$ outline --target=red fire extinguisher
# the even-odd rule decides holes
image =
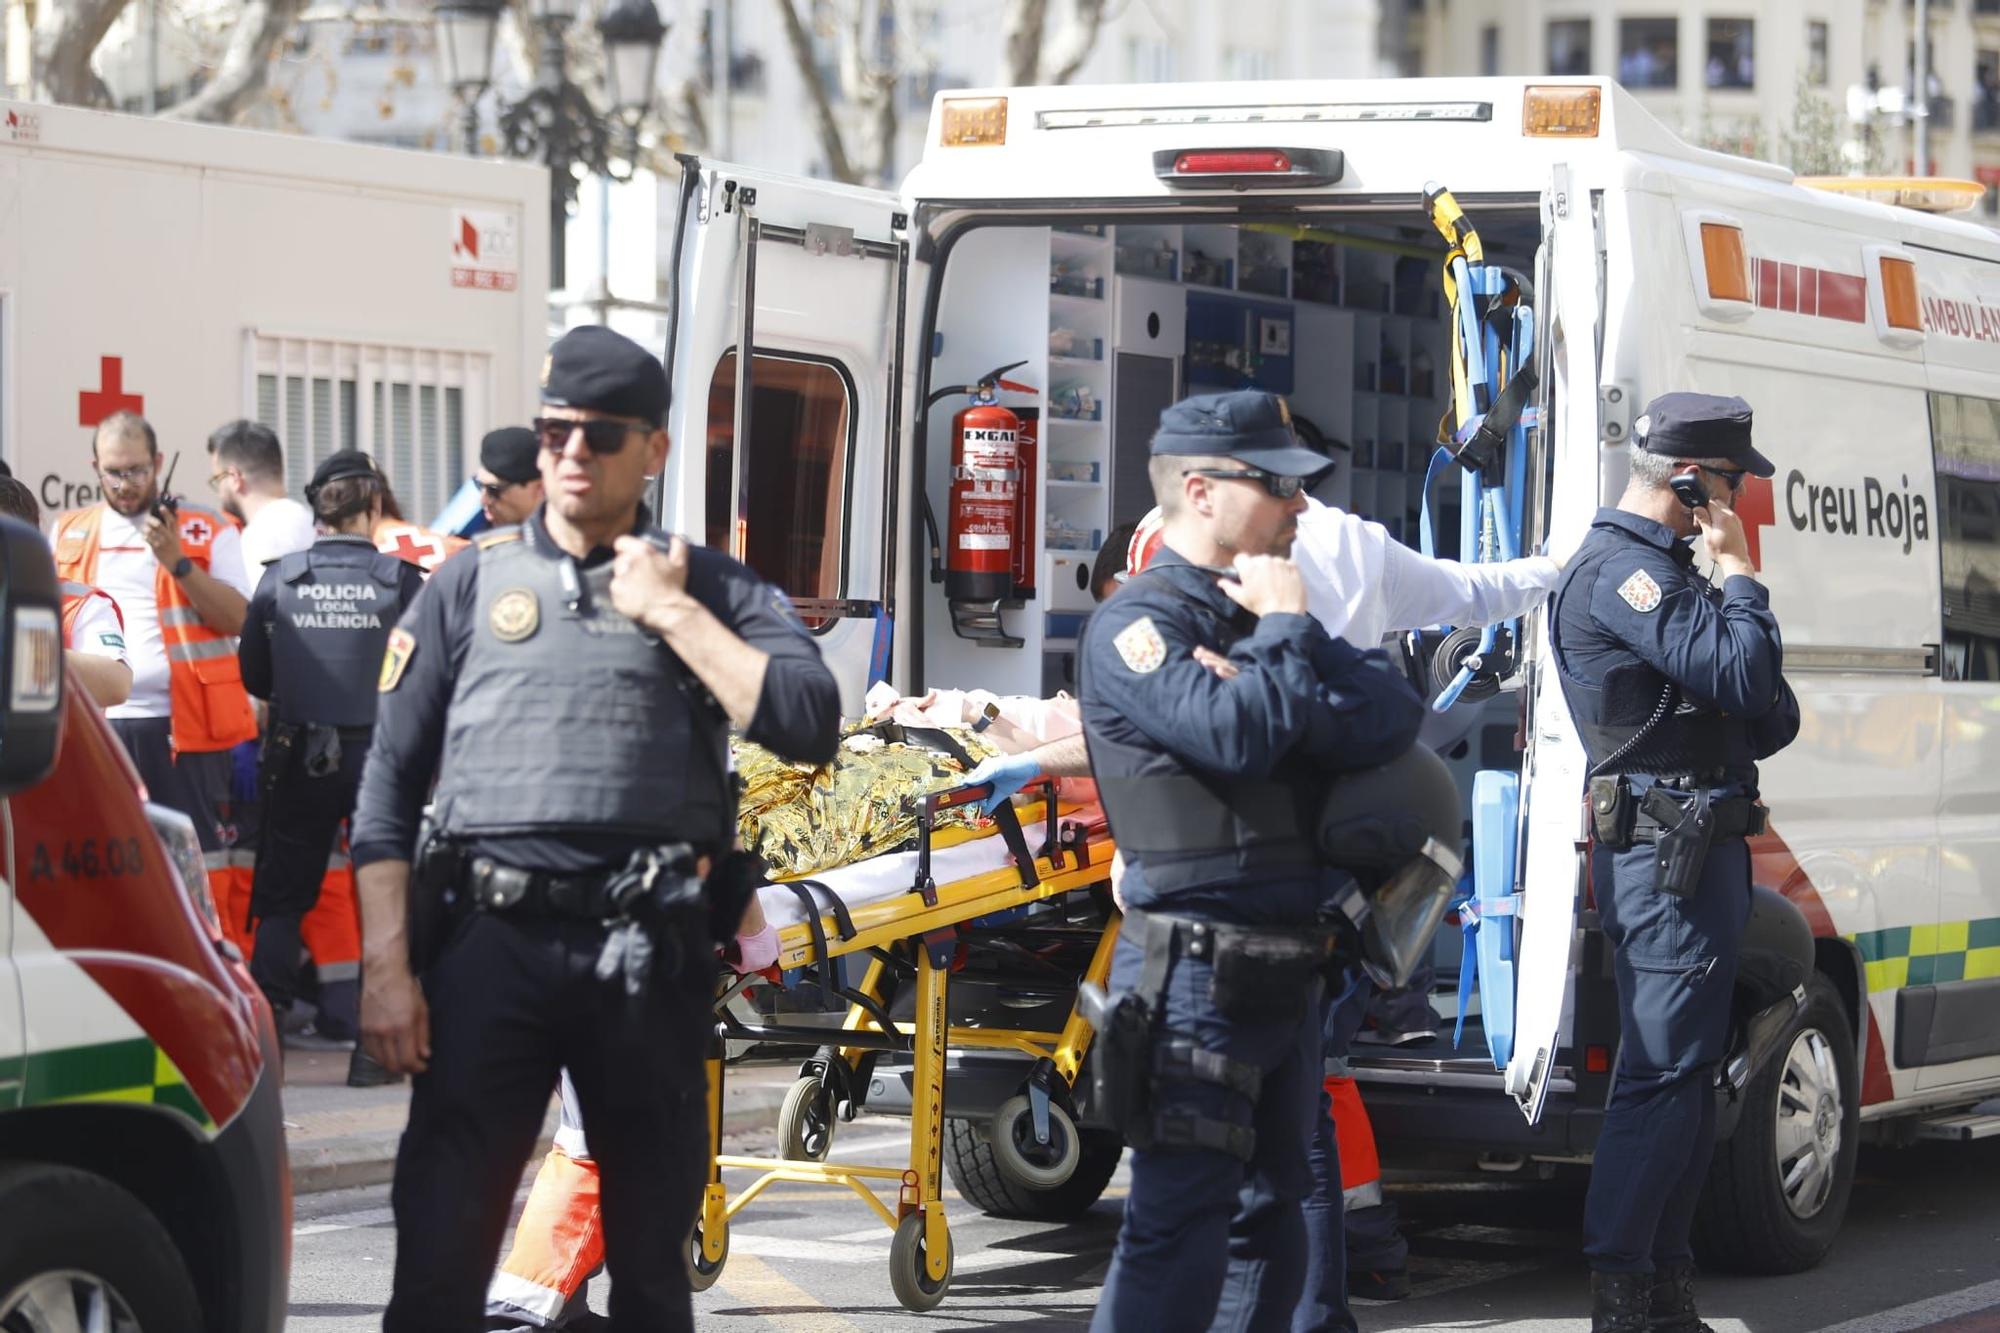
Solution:
[[[946,596],[953,601],[997,602],[1012,596],[1028,535],[1022,528],[1021,495],[1034,482],[1024,471],[1021,418],[997,402],[998,392],[1036,393],[1035,388],[1002,378],[1025,361],[999,367],[975,383],[938,390],[930,396],[929,404],[962,394],[971,400],[953,419],[946,545],[942,562]],[[934,567],[938,555],[933,531]]]

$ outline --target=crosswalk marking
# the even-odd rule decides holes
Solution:
[[[730,1256],[719,1283],[720,1294],[751,1306],[754,1312],[790,1333],[862,1333],[860,1326],[827,1309],[821,1301],[779,1274],[754,1254],[745,1250],[738,1240],[732,1239]],[[712,1299],[705,1302],[706,1313],[714,1313]]]

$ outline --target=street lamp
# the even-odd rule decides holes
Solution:
[[[557,290],[565,285],[564,228],[577,192],[576,166],[618,180],[630,180],[630,165],[622,174],[611,167],[612,130],[623,127],[627,160],[636,157],[638,126],[650,104],[659,55],[668,30],[650,0],[616,0],[596,24],[605,49],[606,89],[612,105],[602,115],[567,73],[565,34],[578,15],[579,0],[530,0],[529,11],[540,33],[535,75],[529,91],[500,111],[498,125],[508,156],[543,160],[550,170],[550,285]],[[506,0],[437,0],[436,12],[448,79],[469,105],[490,80],[493,30]],[[488,16],[483,46],[478,42],[476,15]],[[469,128],[467,151],[477,153],[476,134]],[[476,126],[476,116],[468,109],[468,127]],[[483,64],[470,58],[483,52]]]

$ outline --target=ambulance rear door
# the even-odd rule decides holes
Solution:
[[[1523,774],[1520,927],[1513,1053],[1504,1084],[1531,1123],[1537,1123],[1556,1071],[1556,1063],[1584,876],[1582,810],[1585,761],[1550,654],[1548,617],[1538,613],[1533,625],[1534,669]],[[1556,164],[1542,196],[1542,249],[1538,264],[1543,290],[1543,447],[1551,453],[1547,501],[1551,549],[1571,550],[1598,501],[1599,389],[1604,327],[1603,196],[1580,186],[1569,164]]]
[[[839,680],[843,714],[859,717],[867,686],[888,675],[894,556],[888,474],[899,423],[903,300],[907,282],[906,219],[894,194],[683,157],[684,174],[669,268],[671,288],[666,359],[673,389],[669,428],[675,445],[658,496],[665,526],[741,558],[791,599]],[[753,347],[747,366],[736,353]]]

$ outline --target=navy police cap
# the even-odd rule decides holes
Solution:
[[[1289,409],[1283,397],[1264,391],[1244,390],[1190,397],[1165,408],[1150,447],[1151,455],[1228,457],[1272,475],[1313,478],[1333,467],[1333,460],[1301,444],[1294,431]]]
[[[482,439],[480,451],[480,466],[499,480],[517,484],[539,479],[540,474],[538,460],[538,440],[534,431],[524,427],[510,426],[488,432]]]
[[[1752,408],[1740,397],[1675,391],[1655,398],[1633,427],[1635,438],[1647,452],[1670,458],[1695,460],[1718,459],[1737,464],[1756,476],[1766,479],[1774,474],[1775,466],[1752,446]]]
[[[659,359],[637,343],[605,327],[585,325],[570,330],[556,341],[543,365],[541,399],[546,404],[598,411],[611,416],[635,419],[656,427],[663,425],[670,395],[666,373]]]

